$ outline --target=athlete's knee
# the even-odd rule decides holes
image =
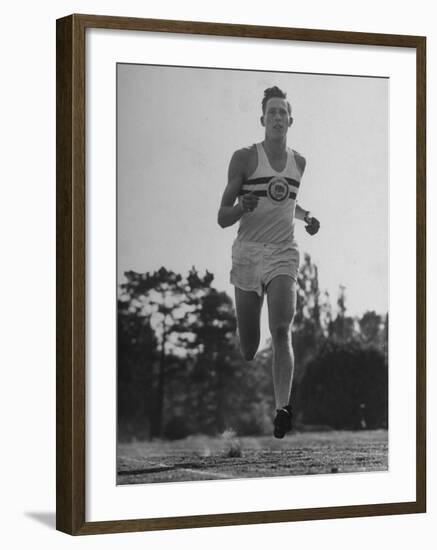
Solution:
[[[280,323],[276,324],[271,327],[271,333],[272,339],[275,344],[283,344],[289,342],[291,338],[291,323],[287,323],[283,322],[285,323]]]

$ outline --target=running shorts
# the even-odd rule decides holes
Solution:
[[[279,275],[286,275],[297,281],[300,258],[299,248],[295,241],[278,244],[263,243],[250,241],[243,241],[236,239],[233,244],[232,249],[232,267],[230,275],[230,282],[235,286],[246,291],[253,291],[262,296],[267,286],[273,278]]]

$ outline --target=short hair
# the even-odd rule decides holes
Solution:
[[[269,99],[273,98],[277,98],[286,99],[287,97],[286,93],[276,86],[272,86],[274,87],[268,88],[264,91],[264,96],[262,102],[262,111],[264,116],[266,110],[266,106]],[[291,114],[291,106],[289,101],[287,101],[287,107],[290,116]]]

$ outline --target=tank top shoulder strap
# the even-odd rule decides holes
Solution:
[[[258,164],[257,169],[262,169],[268,167],[268,164],[266,154],[261,142],[256,144],[255,143],[258,157]]]
[[[253,179],[260,177],[265,170],[266,167],[265,154],[263,150],[262,146],[260,143],[256,143],[252,146],[255,148],[256,152],[257,159],[256,163],[256,167],[254,171],[249,177],[250,180]]]

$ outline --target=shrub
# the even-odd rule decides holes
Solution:
[[[328,341],[308,365],[299,388],[297,404],[304,424],[319,424],[328,425],[336,429],[386,428],[388,421],[388,370],[385,356],[379,349],[357,342],[341,343]]]

